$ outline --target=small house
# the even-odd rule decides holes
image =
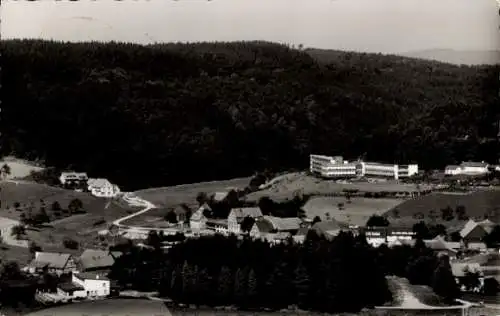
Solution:
[[[483,239],[488,233],[487,228],[471,219],[466,223],[464,227],[460,232],[460,236],[461,236],[463,241],[468,248],[468,244],[473,243],[481,243]]]
[[[192,232],[198,234],[202,231],[206,229],[206,226],[207,218],[204,213],[205,211],[210,210],[211,210],[209,206],[205,203],[196,211],[191,215],[190,222],[190,227]]]
[[[77,267],[80,272],[93,272],[105,275],[110,270],[114,263],[115,259],[110,251],[99,250],[91,249],[86,249],[77,260]]]
[[[28,272],[35,274],[41,273],[45,271],[59,275],[76,271],[77,267],[74,259],[71,254],[65,253],[38,252],[37,252],[36,251],[35,257],[32,261],[28,266]]]
[[[302,219],[294,217],[290,218],[285,218],[270,216],[264,216],[258,219],[254,224],[250,232],[250,236],[256,238],[260,238],[268,234],[286,233],[288,235],[292,236],[297,234],[302,227]]]
[[[110,198],[115,196],[120,193],[120,190],[118,186],[113,184],[108,180],[103,178],[90,178],[87,182],[88,189],[91,193],[93,195],[97,197],[105,197]]]
[[[228,225],[228,230],[230,233],[239,234],[241,233],[241,224],[246,217],[250,217],[256,219],[260,219],[263,215],[259,207],[248,207],[246,208],[235,208],[230,211],[227,221]]]
[[[326,221],[321,221],[314,224],[311,228],[314,232],[320,236],[322,236],[328,239],[332,239],[337,236],[340,232],[346,228],[346,227],[341,226],[339,222],[335,220],[330,220]]]
[[[86,173],[80,172],[81,173],[75,172],[62,172],[59,178],[60,181],[63,186],[70,185],[82,185],[86,183],[87,183],[88,179],[89,179]]]
[[[228,234],[228,225],[227,220],[221,219],[207,219],[206,224],[206,229],[208,229],[220,234]]]
[[[111,288],[110,284],[110,280],[106,277],[98,274],[88,272],[86,273],[74,273],[72,276],[71,282],[61,284],[57,290],[59,294],[69,298],[103,298],[109,296]]]

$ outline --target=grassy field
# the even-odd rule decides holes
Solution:
[[[164,218],[167,213],[170,212],[171,208],[156,208],[149,211],[122,222],[123,225],[136,226],[146,225],[152,227],[169,227],[169,225]],[[193,207],[192,210],[196,210]]]
[[[204,192],[208,194],[220,191],[225,191],[230,188],[244,188],[249,184],[251,177],[247,178],[240,178],[222,181],[204,182],[192,184],[187,184],[167,187],[147,189],[133,192],[138,196],[149,201],[154,204],[161,207],[174,207],[180,204],[185,203],[189,205],[196,205],[196,197],[199,192]]]
[[[277,201],[292,198],[296,191],[304,194],[321,195],[327,195],[335,193],[341,193],[345,190],[358,190],[361,192],[381,192],[385,191],[390,192],[416,191],[417,185],[397,183],[396,181],[390,181],[374,183],[363,182],[343,183],[338,183],[332,180],[324,180],[307,174],[303,173],[291,173],[285,176],[281,176],[279,181],[277,181],[268,188],[252,193],[247,196],[247,201],[257,201],[262,197],[267,196]],[[425,190],[430,188],[429,186],[421,185],[417,187],[421,190]]]
[[[15,261],[21,266],[23,266],[27,264],[27,263],[31,261],[32,257],[28,249],[26,248],[10,246],[4,244],[0,244],[0,262]]]
[[[39,171],[43,170],[43,168],[33,163],[29,162],[13,157],[5,157],[0,160],[0,167],[6,164],[10,167],[10,174],[6,175],[6,179],[23,178],[29,175],[31,171]]]
[[[397,206],[387,214],[394,215],[394,209],[398,209],[399,217],[403,218],[406,217],[411,218],[416,214],[420,212],[427,218],[433,209],[440,216],[440,210],[450,206],[453,210],[458,206],[464,206],[466,210],[467,215],[472,218],[483,219],[485,215],[489,215],[489,218],[494,221],[500,221],[500,190],[480,190],[463,195],[440,193],[435,193],[408,200]]]
[[[400,204],[403,200],[395,199],[379,199],[357,198],[351,198],[351,202],[349,204],[344,197],[316,197],[309,200],[303,208],[307,216],[311,218],[318,216],[323,220],[326,219],[327,212],[330,216],[338,221],[348,223],[355,225],[365,225],[369,217],[374,214],[382,214]],[[344,206],[343,209],[339,211],[338,204],[343,202]]]
[[[52,222],[40,228],[27,230],[27,239],[34,241],[46,251],[69,251],[61,246],[63,239],[68,237],[80,242],[81,247],[91,247],[107,245],[111,240],[97,236],[97,232],[105,228],[111,221],[129,214],[133,209],[127,208],[105,199],[95,197],[87,193],[76,192],[34,183],[20,183],[0,182],[2,207],[9,206],[9,208],[0,208],[0,216],[14,219],[18,219],[22,212],[17,211],[12,207],[15,202],[20,203],[22,209],[33,203],[34,213],[38,212],[42,199],[45,203],[47,212],[51,218]],[[49,206],[55,201],[59,202],[62,208],[67,208],[68,203],[75,198],[81,199],[85,213],[73,215],[68,217],[56,216]]]

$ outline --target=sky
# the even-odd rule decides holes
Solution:
[[[68,41],[121,41],[138,43],[255,40],[266,40],[309,47],[367,52],[400,53],[433,49],[474,50],[500,50],[498,5],[495,0],[210,0],[126,0],[122,1],[102,0],[81,0],[77,2],[42,0],[33,2],[4,0],[1,7],[1,38],[38,38]]]

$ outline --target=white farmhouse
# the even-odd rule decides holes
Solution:
[[[102,178],[91,178],[87,180],[88,189],[92,194],[93,195],[99,197],[108,197],[108,198],[116,196],[120,191],[117,185],[115,185],[110,182],[106,179]]]
[[[74,182],[83,182],[88,181],[88,177],[86,173],[68,172],[62,172],[59,178],[60,181],[62,185],[69,184],[67,183]]]
[[[85,273],[72,274],[72,283],[80,286],[84,289],[86,297],[93,298],[105,297],[110,295],[110,281],[107,277],[94,273],[87,272]]]
[[[463,162],[459,165],[452,165],[446,166],[445,171],[445,175],[478,175],[487,174],[489,171],[489,165],[484,162]]]
[[[198,234],[202,231],[206,229],[207,218],[204,214],[205,210],[210,211],[211,209],[205,202],[198,210],[194,212],[190,218],[190,228],[193,233]]]
[[[254,219],[257,219],[263,216],[263,215],[259,207],[247,207],[243,208],[234,208],[231,210],[227,220],[228,229],[229,233],[237,234],[241,234],[241,224],[246,217],[250,217]]]

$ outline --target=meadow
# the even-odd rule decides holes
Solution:
[[[174,207],[180,204],[185,203],[192,206],[197,204],[196,197],[198,193],[203,192],[209,194],[221,191],[227,191],[232,188],[245,188],[249,183],[252,177],[248,177],[244,178],[239,178],[227,180],[196,183],[147,189],[134,192],[139,197],[147,200],[160,207]]]
[[[365,225],[369,217],[375,214],[380,215],[400,204],[404,200],[398,199],[380,199],[358,198],[351,198],[350,202],[344,197],[314,197],[305,204],[303,208],[309,218],[313,218],[318,215],[323,220],[327,219],[327,214],[338,221],[354,225]],[[339,209],[338,204],[343,203],[343,207]]]
[[[43,226],[26,229],[26,236],[28,240],[34,241],[46,251],[71,251],[62,246],[62,241],[66,238],[70,238],[79,242],[80,248],[105,246],[111,242],[108,237],[99,237],[96,233],[100,230],[105,229],[110,222],[118,218],[128,215],[134,209],[125,207],[108,199],[98,198],[86,193],[71,191],[40,184],[22,182],[18,183],[8,182],[0,182],[2,208],[0,210],[0,216],[18,220],[25,209],[32,208],[35,215],[43,203],[51,221]],[[75,214],[70,216],[59,211],[53,211],[51,207],[52,203],[57,201],[65,210],[72,199],[78,199],[82,201],[84,213]],[[3,256],[9,253],[9,258],[23,262],[25,257],[18,250],[0,250]],[[14,208],[15,202],[20,204],[19,211]]]
[[[378,193],[383,192],[392,192],[399,193],[406,192],[432,190],[431,186],[425,185],[405,184],[390,180],[382,182],[360,182],[340,183],[333,180],[325,180],[302,172],[297,173],[291,173],[280,177],[279,181],[275,181],[266,188],[250,194],[246,197],[246,201],[256,202],[262,197],[267,196],[277,201],[288,199],[292,198],[294,194],[299,193],[310,195],[324,196],[333,195],[342,195],[345,190],[357,190],[361,193],[362,192]]]
[[[433,210],[440,218],[442,209],[450,207],[454,210],[459,206],[463,206],[468,217],[481,220],[486,216],[493,221],[500,221],[500,190],[478,190],[465,194],[459,194],[439,193],[435,192],[428,195],[418,197],[414,199],[409,199],[398,205],[388,212],[391,217],[395,217],[395,209],[398,218],[406,218],[411,219],[420,213],[427,219]]]

